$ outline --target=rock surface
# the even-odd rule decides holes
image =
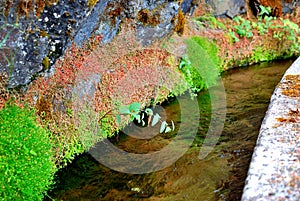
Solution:
[[[214,15],[220,17],[228,17],[232,18],[237,15],[246,13],[246,4],[247,0],[206,0],[207,3],[212,7]],[[283,0],[281,3],[282,7],[282,12],[285,13],[291,13],[294,8],[295,10],[296,5],[300,6],[300,2],[287,0]],[[272,2],[274,1],[270,1],[268,2]]]
[[[300,141],[300,56],[286,72],[271,98],[271,101],[268,110],[261,127],[256,147],[253,154],[242,198],[243,201],[266,200],[266,201],[291,200],[300,201],[300,196],[299,192],[300,186],[300,151],[299,147]]]
[[[213,8],[215,17],[216,16],[227,16],[234,17],[235,15],[242,14],[246,12],[245,7],[245,1],[243,0],[207,0],[208,4]]]
[[[176,18],[181,6],[179,1],[157,0],[159,1],[147,0],[102,0],[97,2],[93,7],[88,3],[97,1],[80,0],[70,1],[68,0],[48,1],[53,3],[38,5],[38,1],[27,2],[22,0],[12,3],[8,0],[0,3],[0,72],[7,72],[9,79],[8,87],[13,88],[29,84],[37,75],[53,71],[54,64],[58,58],[62,56],[67,48],[73,43],[80,46],[90,38],[97,35],[102,35],[102,43],[109,43],[117,33],[123,19],[129,18],[134,20],[138,31],[137,35],[144,45],[148,45],[156,39],[164,37],[173,31],[177,23]],[[187,13],[193,5],[193,3],[186,0],[182,5]],[[155,23],[151,23],[151,16],[156,19]]]

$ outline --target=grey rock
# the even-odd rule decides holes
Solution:
[[[182,0],[181,7],[182,11],[186,14],[190,11],[190,9],[193,5],[192,4],[193,0],[184,0],[183,2]]]
[[[15,32],[10,36],[10,40],[5,43],[5,47],[13,49],[15,54],[15,62],[12,69],[8,70],[6,66],[0,66],[0,71],[7,71],[10,75],[8,86],[11,88],[27,84],[42,71],[49,71],[57,59],[63,54],[64,50],[68,47],[68,43],[77,31],[90,8],[86,5],[86,0],[69,1],[67,0],[60,0],[57,5],[47,7],[46,6],[39,19],[33,14],[29,14],[28,17],[24,16],[17,16],[16,8],[18,4],[13,4],[7,17],[4,15],[0,15],[0,21],[4,24],[14,24],[18,17],[18,25]],[[42,62],[46,57],[49,59],[50,65],[49,66],[43,66]],[[0,29],[1,35],[6,30]]]
[[[148,45],[152,43],[155,39],[160,39],[167,36],[174,28],[174,22],[171,21],[178,12],[180,7],[179,7],[178,3],[174,2],[169,2],[171,3],[166,3],[160,6],[163,7],[158,11],[157,15],[159,15],[160,24],[154,26],[152,25],[144,25],[140,22],[137,26],[137,38],[141,41],[143,45]],[[153,9],[153,5],[148,6]],[[147,8],[147,7],[143,7],[143,8]]]
[[[242,14],[246,12],[246,5],[244,0],[206,0],[207,3],[211,6],[214,11],[214,15],[218,17],[225,17],[227,16],[231,18],[239,14]]]
[[[103,1],[99,1],[95,6],[93,10],[89,16],[85,19],[84,20],[74,38],[74,43],[79,46],[81,46],[83,42],[90,38],[96,28],[97,28],[99,33],[99,27],[104,27],[106,30],[108,25],[106,26],[102,26],[98,23],[100,23],[101,19],[103,19],[103,13],[107,5],[110,0],[105,0]]]
[[[130,0],[126,5],[124,11],[124,15],[123,17],[131,18],[134,19],[136,17],[139,10],[142,2],[144,1],[142,0]]]
[[[39,19],[34,13],[29,14],[28,17],[16,15],[17,7],[16,1],[9,10],[8,16],[3,15],[4,9],[1,9],[4,2],[0,3],[0,38],[5,37],[8,30],[13,29],[8,38],[4,42],[0,40],[0,44],[3,42],[5,49],[0,47],[0,72],[6,72],[10,75],[8,87],[13,88],[20,86],[27,86],[37,75],[50,75],[54,70],[54,64],[59,57],[63,56],[64,52],[73,43],[80,46],[95,34],[99,34],[103,35],[102,43],[109,43],[117,33],[121,22],[125,18],[136,18],[139,11],[143,9],[154,11],[160,15],[160,23],[155,26],[147,25],[137,22],[137,35],[144,45],[148,45],[156,39],[168,36],[175,26],[173,20],[175,15],[178,14],[179,6],[178,2],[165,0],[101,0],[91,9],[87,4],[87,0],[59,0],[57,4],[49,7],[46,6]],[[187,12],[192,4],[190,0],[184,0],[181,8]],[[13,56],[11,59],[13,65],[7,62],[4,55],[8,56],[9,51],[13,51]],[[9,26],[16,22],[18,17],[18,26]]]
[[[299,10],[300,2],[299,0],[295,0],[290,3],[282,2],[282,12],[286,14],[289,13],[291,13],[297,9],[297,5]]]

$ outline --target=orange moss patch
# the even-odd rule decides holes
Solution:
[[[96,69],[101,76],[101,81],[98,85],[94,100],[94,110],[101,114],[99,120],[99,121],[105,117],[106,120],[109,120],[113,128],[108,133],[116,132],[117,126],[113,115],[117,112],[118,105],[127,105],[133,102],[140,102],[143,107],[152,100],[158,101],[164,98],[168,95],[173,84],[178,83],[179,77],[169,63],[171,55],[166,51],[161,49],[160,45],[154,44],[145,50],[140,43],[136,41],[135,32],[130,28],[122,27],[121,31],[115,39],[110,44],[101,46],[95,49],[91,55],[86,59],[86,68]],[[159,89],[160,85],[164,85],[166,89]],[[157,97],[159,93],[161,96]],[[85,71],[83,75],[86,75]]]
[[[276,120],[280,122],[293,123],[300,123],[300,109],[297,108],[296,110],[290,110],[287,116],[288,117],[282,118],[276,118]]]
[[[36,107],[37,111],[36,111],[38,116],[40,116],[42,120],[49,120],[51,119],[52,107],[52,103],[51,105],[50,101],[43,97],[40,97],[35,107]]]
[[[282,89],[282,94],[284,94],[286,96],[299,98],[300,96],[300,75],[287,75],[286,77],[285,75],[285,80],[281,83],[279,87]],[[300,105],[294,110],[293,111],[291,108],[286,117],[284,117],[276,118],[276,120],[280,122],[295,123],[300,123]]]
[[[174,31],[182,35],[184,31],[185,21],[185,17],[183,11],[180,9],[177,16],[176,15],[174,21],[178,21],[177,22],[174,28]]]
[[[71,99],[72,97],[70,89],[76,83],[78,74],[84,71],[87,74],[94,72],[94,69],[89,68],[85,68],[86,60],[93,50],[100,44],[102,37],[101,35],[92,38],[84,45],[80,48],[73,46],[67,50],[63,58],[58,60],[55,65],[56,66],[54,74],[48,77],[37,77],[36,80],[31,83],[26,93],[19,98],[17,104],[21,106],[27,104],[36,109],[36,113],[39,118],[37,119],[42,125],[47,126],[53,135],[54,144],[58,146],[55,149],[55,157],[57,165],[60,165],[63,161],[65,164],[65,156],[68,155],[69,159],[75,154],[73,149],[84,149],[79,140],[80,137],[74,123],[74,118],[70,112],[73,104]],[[79,146],[76,148],[69,146]],[[72,153],[68,152],[71,150]]]
[[[160,15],[157,13],[152,13],[148,10],[147,9],[143,9],[139,11],[137,15],[137,20],[143,23],[143,25],[150,25],[155,26],[159,24],[160,24]]]
[[[106,10],[106,14],[105,15],[110,17],[110,19],[113,25],[116,25],[116,17],[120,16],[120,15],[123,10],[124,5],[122,4],[122,0],[121,2],[112,3],[108,3],[105,10]]]
[[[41,14],[44,10],[45,6],[49,6],[48,7],[58,3],[59,0],[46,0],[48,1],[42,0],[38,0],[34,1],[28,0],[19,0],[21,1],[15,0],[6,0],[6,5],[4,14],[8,17],[9,11],[14,4],[17,3],[16,8],[16,13],[14,13],[21,16],[25,15],[27,18],[30,14],[34,14],[35,13],[38,18],[39,18]]]
[[[47,78],[45,77],[38,77],[32,84],[27,92],[27,97],[30,103],[32,103],[31,97],[35,95],[45,96],[50,97],[49,95],[53,96],[58,90],[63,89],[69,89],[74,83],[76,79],[78,71],[85,68],[85,64],[86,60],[94,48],[101,42],[102,36],[96,36],[88,41],[88,44],[86,44],[81,48],[76,47],[73,45],[70,49],[66,51],[64,57],[58,60],[55,65],[55,73],[51,76]],[[87,73],[90,69],[86,69]]]
[[[99,0],[88,0],[88,6],[91,8],[93,8]]]
[[[290,97],[300,97],[300,75],[288,75],[285,77],[285,81],[282,83],[280,87],[282,88],[282,94],[283,94]]]

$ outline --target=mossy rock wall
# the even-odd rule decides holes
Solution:
[[[156,39],[162,38],[171,33],[178,22],[178,13],[182,4],[186,13],[193,4],[188,1],[169,1],[165,0],[157,1],[143,0],[145,1],[127,0],[119,0],[115,1],[109,0],[98,1],[86,0],[73,0],[75,1],[63,0],[41,1],[40,0],[32,1],[20,0],[22,1],[7,0],[0,2],[0,38],[3,39],[0,43],[1,52],[0,57],[0,72],[6,72],[9,76],[8,84],[10,88],[28,85],[34,78],[42,73],[53,73],[55,61],[73,44],[80,46],[88,40],[96,36],[101,36],[103,43],[110,42],[119,30],[121,22],[125,19],[131,19],[137,28],[137,33],[138,39],[142,41],[144,45],[148,45]],[[155,23],[151,20],[151,16],[155,16]],[[144,16],[140,17],[143,10]]]

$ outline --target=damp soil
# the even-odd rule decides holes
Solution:
[[[128,174],[115,171],[100,164],[94,157],[87,153],[81,155],[65,168],[61,169],[56,175],[56,184],[53,190],[48,192],[49,197],[59,200],[77,200],[92,201],[96,200],[119,201],[134,201],[138,200],[161,201],[179,201],[184,200],[188,201],[233,200],[240,200],[252,154],[256,141],[261,123],[267,110],[270,98],[276,86],[287,68],[292,64],[293,60],[285,60],[251,66],[237,69],[233,69],[223,73],[222,78],[226,92],[227,112],[223,131],[216,146],[205,159],[200,160],[198,156],[201,145],[209,126],[211,111],[209,93],[205,92],[200,93],[197,98],[200,112],[200,116],[198,132],[190,149],[174,163],[163,169],[156,172],[144,174]],[[169,121],[174,120],[176,130],[166,134],[158,134],[149,139],[139,139],[125,135],[126,129],[119,133],[119,138],[109,139],[117,147],[125,151],[142,154],[158,151],[169,144],[176,136],[176,132],[180,124],[180,110],[183,109],[176,98],[153,109]],[[135,130],[142,133],[144,128],[136,126]],[[188,100],[190,95],[184,95],[182,100]]]

